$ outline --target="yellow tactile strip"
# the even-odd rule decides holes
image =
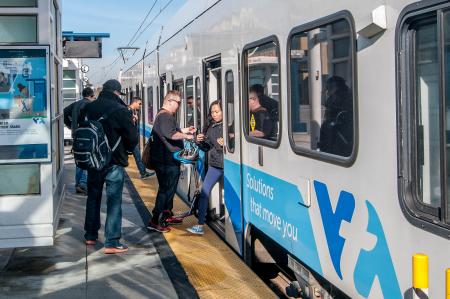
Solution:
[[[186,228],[196,223],[196,218],[193,215],[185,220],[182,225],[172,226],[172,231],[164,235],[169,245],[186,272],[191,283],[195,288],[201,298],[278,298],[251,269],[208,227],[205,227],[205,236],[198,236],[192,235],[186,232]],[[147,180],[141,180],[133,158],[129,159],[130,165],[127,169],[127,172],[145,204],[150,211],[153,209],[158,185],[156,177],[154,176]],[[176,197],[174,204],[174,212],[179,213],[184,212],[187,208],[186,204]]]

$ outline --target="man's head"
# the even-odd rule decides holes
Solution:
[[[181,104],[181,96],[179,92],[175,90],[169,90],[164,99],[163,106],[163,108],[173,113],[174,113],[177,111]]]
[[[194,105],[193,96],[189,96],[189,98],[188,96],[186,100],[187,102],[187,107],[192,108],[193,108]]]
[[[83,89],[82,93],[82,97],[87,99],[91,100],[91,101],[95,99],[94,92],[93,88],[87,87]]]
[[[257,93],[254,91],[250,90],[249,95],[248,102],[249,106],[249,110],[252,112],[254,111],[261,106],[260,104],[260,100]]]
[[[139,110],[142,104],[142,99],[140,97],[134,96],[136,97],[133,97],[130,105],[129,106],[130,108],[135,110]]]
[[[103,84],[103,91],[108,91],[113,93],[117,95],[117,96],[124,95],[126,94],[121,92],[122,88],[120,82],[114,79],[110,79]]]

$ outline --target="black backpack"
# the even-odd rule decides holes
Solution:
[[[101,121],[105,120],[109,114],[118,110],[115,110],[101,117],[97,121],[89,120],[82,121],[79,126],[75,131],[73,137],[73,147],[72,149],[76,166],[85,170],[95,170],[99,171],[109,164],[112,158],[112,154],[119,144],[121,140],[121,136],[112,147],[108,144],[108,139],[103,128]]]

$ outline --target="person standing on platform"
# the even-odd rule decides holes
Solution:
[[[122,196],[124,181],[124,167],[128,166],[128,156],[127,152],[132,152],[138,143],[138,133],[133,123],[132,117],[126,105],[119,96],[124,95],[121,91],[121,84],[116,80],[112,79],[107,81],[103,85],[103,89],[97,100],[85,106],[84,111],[86,117],[90,120],[98,120],[102,118],[101,122],[109,143],[114,150],[112,154],[112,158],[109,164],[100,170],[90,169],[88,172],[88,196],[86,204],[85,231],[85,241],[87,245],[95,245],[98,238],[98,231],[101,227],[100,220],[100,211],[103,187],[106,183],[107,214],[105,226],[105,231],[104,254],[112,254],[126,252],[129,248],[124,244],[120,243],[122,220]]]
[[[211,190],[217,182],[223,178],[223,148],[224,144],[223,133],[223,121],[222,106],[220,100],[216,100],[210,105],[208,118],[210,122],[205,134],[201,134],[197,135],[196,141],[200,149],[208,153],[208,169],[204,180],[199,198],[198,209],[198,224],[186,229],[187,231],[193,234],[202,235],[204,234],[204,228]]]
[[[72,138],[75,131],[78,127],[79,121],[79,116],[81,111],[85,106],[87,104],[95,100],[94,92],[92,88],[87,87],[82,90],[82,99],[73,103],[68,106],[64,108],[63,112],[64,116],[64,123],[72,132]],[[77,193],[87,194],[87,171],[80,168],[76,166],[75,179],[75,189]]]
[[[147,172],[145,167],[142,161],[141,154],[138,146],[136,146],[132,153],[134,157],[137,167],[140,173],[141,179],[145,180],[149,178],[154,175],[154,172]],[[131,103],[128,107],[132,115],[133,122],[137,129],[139,131],[137,127],[139,125],[138,120],[139,120],[138,113],[142,105],[142,99],[139,97],[133,97]]]
[[[186,128],[180,129],[176,120],[175,115],[181,104],[181,97],[179,91],[169,91],[164,99],[162,108],[158,113],[154,122],[152,133],[153,141],[150,153],[150,158],[155,170],[159,185],[155,206],[152,212],[152,219],[146,228],[160,232],[166,232],[171,231],[169,227],[162,226],[160,222],[160,216],[163,211],[172,211],[173,207],[173,201],[180,173],[180,162],[173,158],[173,154],[184,148],[183,139],[192,140],[195,129],[193,126]],[[170,224],[177,224],[182,222],[182,220],[173,216],[173,215],[165,221]]]

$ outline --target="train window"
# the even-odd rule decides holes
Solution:
[[[185,115],[186,125],[187,127],[191,126],[195,126],[194,117],[194,88],[193,79],[194,78],[190,77],[186,79],[186,104]]]
[[[399,65],[402,71],[399,79],[403,81],[400,85],[403,89],[398,95],[405,98],[399,101],[401,117],[401,126],[399,126],[400,146],[400,169],[403,185],[402,203],[414,212],[406,216],[414,223],[419,219],[421,227],[447,236],[450,226],[450,91],[448,87],[450,82],[450,10],[441,9],[431,9],[425,13],[412,16],[406,15],[402,22],[399,48],[403,53]]]
[[[153,124],[153,87],[151,86],[147,88],[147,123],[151,125]]]
[[[225,127],[227,135],[227,145],[229,152],[234,152],[235,144],[234,140],[235,130],[235,124],[234,115],[235,111],[234,100],[234,83],[233,72],[230,70],[225,73],[225,92],[226,108],[225,106],[226,112],[226,122],[227,122]]]
[[[172,85],[173,89],[174,90],[178,91],[180,93],[181,99],[184,99],[184,83],[182,79],[180,79],[175,81],[174,81]],[[180,112],[182,108],[185,104],[183,100],[181,104],[181,105],[177,111],[176,115],[175,115],[178,125],[181,126]],[[171,90],[169,88],[170,85],[168,83],[167,91]]]
[[[289,134],[291,145],[296,153],[303,154],[326,160],[336,160],[342,163],[348,163],[354,150],[355,130],[355,123],[354,60],[355,46],[354,35],[350,21],[341,15],[336,18],[317,22],[310,26],[301,26],[293,31],[290,36],[288,45],[290,76],[289,123]]]
[[[194,113],[196,121],[197,121],[196,126],[196,127],[199,131],[201,127],[201,88],[200,79],[198,76],[195,81],[195,101],[194,105],[195,105]]]
[[[279,47],[276,37],[270,37],[258,42],[251,44],[244,49],[244,61],[245,83],[244,103],[243,107],[245,112],[244,122],[245,128],[245,137],[251,142],[272,147],[278,147],[280,127],[280,70]]]

